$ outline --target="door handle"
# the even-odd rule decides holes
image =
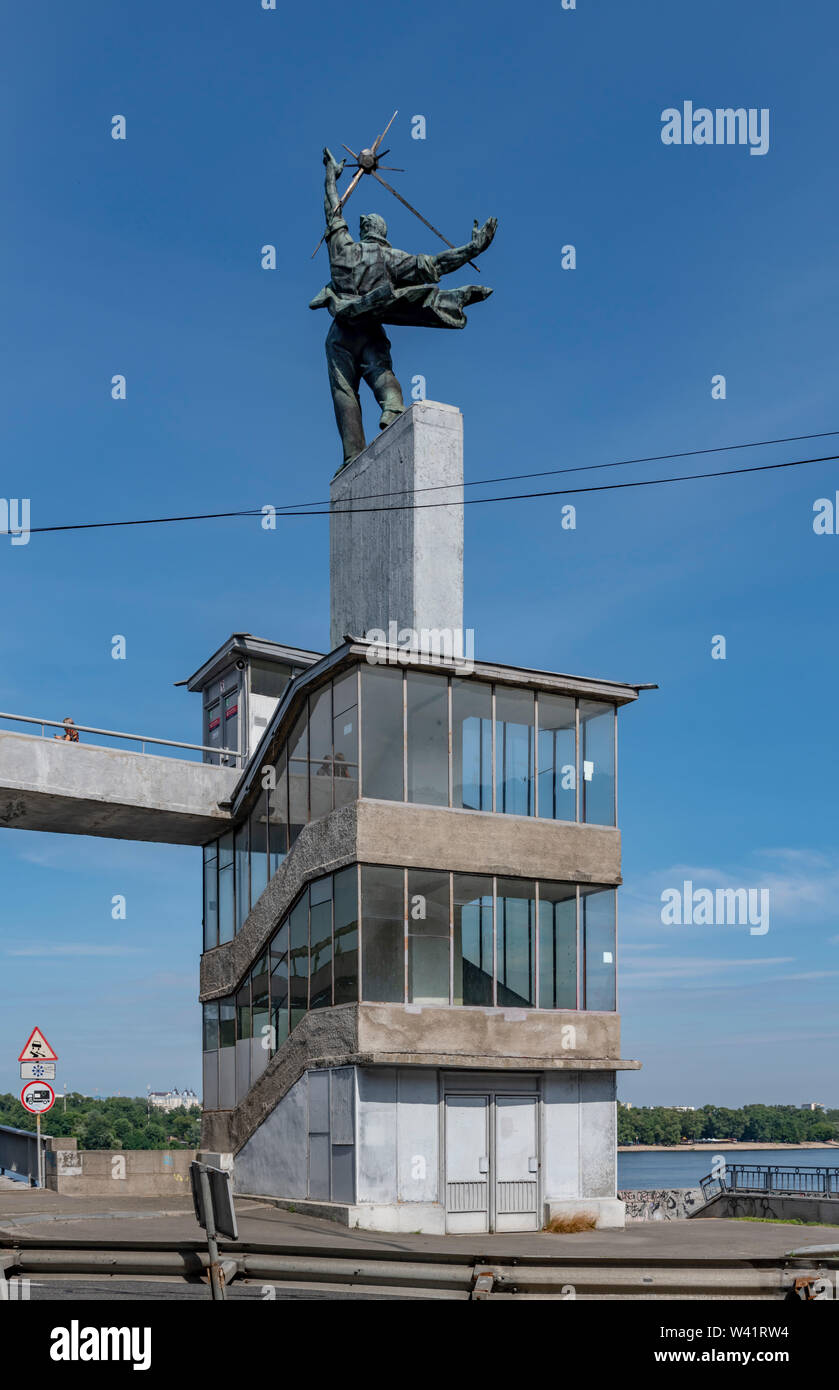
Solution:
[[[489,1160],[488,1156],[482,1156],[478,1162],[478,1169],[481,1174],[487,1174],[489,1170]]]
[[[539,1162],[537,1157],[531,1156],[529,1159],[529,1172],[534,1173],[538,1172]]]

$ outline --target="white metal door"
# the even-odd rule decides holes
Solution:
[[[446,1229],[452,1233],[483,1233],[489,1231],[489,1095],[448,1094],[445,1098],[446,1209]]]
[[[495,1099],[495,1147],[494,1180],[495,1211],[494,1230],[499,1231],[539,1230],[538,1196],[539,1181],[537,1096],[528,1095],[497,1095]]]

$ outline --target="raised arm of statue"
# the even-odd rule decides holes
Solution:
[[[497,227],[497,218],[489,218],[483,227],[479,227],[476,219],[473,224],[472,239],[465,246],[449,249],[436,255],[432,259],[440,275],[447,274],[458,269],[486,249],[493,240]]]
[[[327,225],[329,224],[339,201],[339,195],[337,189],[337,181],[344,169],[345,161],[337,162],[328,148],[324,147],[323,154],[323,161],[325,168],[324,199],[324,208]]]

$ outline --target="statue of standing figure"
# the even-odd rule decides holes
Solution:
[[[470,242],[434,255],[405,253],[389,245],[385,220],[374,212],[360,217],[360,241],[353,240],[344,216],[335,214],[338,203],[337,181],[344,168],[325,147],[323,154],[325,170],[324,206],[327,223],[326,237],[331,271],[331,282],[310,302],[310,309],[327,308],[333,319],[326,341],[328,371],[336,418],[343,445],[344,467],[366,448],[359,391],[362,378],[367,382],[381,410],[380,429],[388,427],[405,409],[402,390],[392,368],[391,345],[382,325],[389,324],[457,329],[466,326],[465,307],[490,297],[492,290],[485,286],[469,285],[453,289],[436,288],[441,276],[460,268],[491,245],[498,221],[492,217],[480,228],[476,220]]]

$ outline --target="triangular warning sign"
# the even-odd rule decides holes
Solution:
[[[35,1027],[18,1059],[20,1061],[58,1061],[57,1056],[40,1030]]]

